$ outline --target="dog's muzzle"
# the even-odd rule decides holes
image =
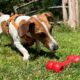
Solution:
[[[53,50],[56,50],[60,47],[58,45],[54,45]]]

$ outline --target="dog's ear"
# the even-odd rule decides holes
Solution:
[[[29,30],[29,31],[34,33],[37,34],[42,32],[43,30],[42,29],[42,25],[38,20],[33,17],[30,19]]]
[[[36,31],[35,22],[34,21],[30,19],[31,20],[25,21],[26,20],[21,21],[19,25],[18,32],[19,36],[22,37],[28,33],[28,32],[35,33]]]
[[[45,15],[49,22],[50,21],[54,21],[54,15],[50,12],[46,12],[42,14]]]
[[[43,13],[46,17],[53,17],[53,14],[50,12],[47,12]]]
[[[35,29],[35,23],[32,22],[31,24],[29,21],[29,25],[27,26],[29,26],[29,30],[27,31],[33,32]]]
[[[30,23],[29,26],[29,31],[34,33],[37,34],[43,32],[41,30],[37,28],[35,23]]]
[[[24,21],[24,20],[21,22],[20,23],[18,30],[19,35],[22,37],[23,35],[27,35],[25,34],[29,32],[32,34],[42,33],[41,32],[43,31],[42,24],[36,19],[32,17],[32,19],[31,17],[28,21]]]
[[[28,21],[22,20],[19,25],[18,32],[19,36],[22,37],[25,35],[26,35],[27,31],[28,33],[29,27],[30,22]]]

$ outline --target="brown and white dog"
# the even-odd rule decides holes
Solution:
[[[14,42],[15,47],[21,52],[23,56],[23,60],[28,60],[30,56],[27,50],[27,49],[24,48],[22,44],[22,42],[23,42],[28,45],[30,46],[34,44],[35,40],[36,41],[37,51],[41,51],[40,50],[39,42],[42,42],[45,47],[52,51],[57,50],[58,48],[58,44],[53,37],[50,32],[51,32],[52,27],[51,26],[49,23],[48,18],[47,20],[48,15],[49,17],[51,16],[50,13],[41,13],[43,14],[34,15],[30,17],[31,16],[19,15],[18,14],[11,17],[8,15],[4,14],[0,14],[1,15],[0,18],[0,33],[1,33],[3,32],[1,26],[2,28],[2,23],[4,24],[3,27],[6,26],[3,22],[6,21],[4,22],[8,25],[9,31],[9,33],[12,38]]]

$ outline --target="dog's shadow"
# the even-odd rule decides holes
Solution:
[[[32,48],[28,48],[29,53],[32,53],[30,54],[34,56],[31,56],[31,60],[34,60],[40,57],[41,56],[47,57],[51,59],[55,59],[54,58],[58,59],[60,58],[56,55],[55,51],[54,53],[52,52],[47,52],[42,50],[41,49],[39,54],[36,50],[37,49]]]
[[[30,48],[24,45],[25,48],[27,49],[31,56],[30,60],[34,60],[40,57],[41,56],[47,57],[51,59],[59,59],[59,56],[56,55],[56,52],[49,52],[41,50],[40,49],[40,53],[37,52],[36,49],[32,48]],[[12,48],[10,49],[17,51],[15,52],[19,52],[21,56],[22,56],[22,55],[14,45],[10,44],[4,46],[6,47],[7,46]]]

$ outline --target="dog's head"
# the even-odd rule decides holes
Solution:
[[[25,21],[25,23],[22,26],[25,26],[26,28],[23,29],[27,30],[25,32],[27,31],[27,32],[30,32],[31,36],[35,39],[39,40],[40,42],[42,42],[45,47],[51,50],[57,50],[58,49],[58,45],[57,43],[51,34],[48,27],[47,27],[47,25],[45,24],[45,22],[41,22],[37,19],[35,17],[31,17],[31,19],[29,19],[27,22]],[[26,26],[25,25],[26,25]],[[23,28],[23,27],[22,27]],[[27,29],[26,29],[27,28]]]

